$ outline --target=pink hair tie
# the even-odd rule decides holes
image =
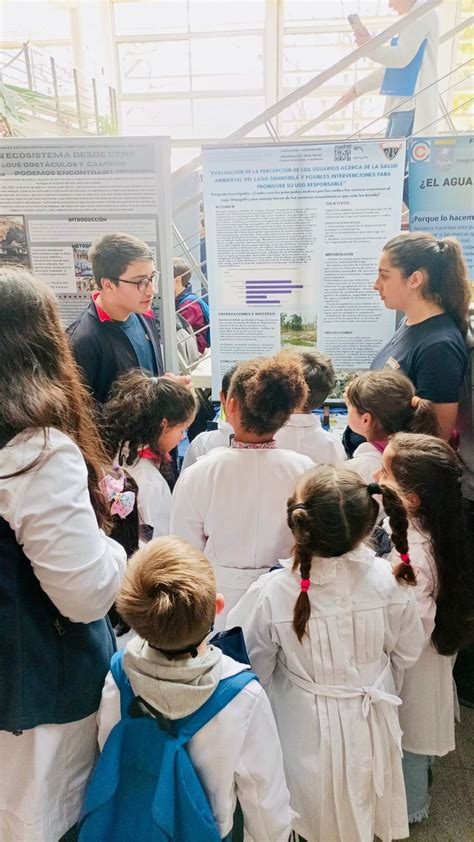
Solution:
[[[409,553],[400,553],[400,557],[403,563],[409,566],[411,565],[411,563]]]
[[[303,579],[303,577],[300,581],[300,588],[302,592],[307,593],[309,589],[311,583],[310,579]]]

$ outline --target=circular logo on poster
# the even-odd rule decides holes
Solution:
[[[411,149],[411,156],[413,161],[418,162],[423,162],[428,160],[430,156],[431,148],[431,144],[428,142],[422,141],[414,144]]]

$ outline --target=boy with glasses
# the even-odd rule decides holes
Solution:
[[[140,368],[158,376],[164,373],[161,351],[159,329],[151,308],[152,300],[159,281],[159,273],[155,269],[151,249],[144,241],[126,234],[117,233],[103,236],[92,244],[90,254],[95,283],[97,287],[88,306],[79,319],[70,325],[67,330],[76,360],[95,400],[101,405],[107,400],[113,383],[123,373],[133,368]],[[187,386],[189,379],[168,375]]]

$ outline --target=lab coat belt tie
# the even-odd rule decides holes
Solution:
[[[288,667],[279,660],[278,665],[285,676],[294,684],[315,695],[338,699],[362,697],[362,714],[368,722],[371,736],[372,750],[372,767],[374,786],[377,796],[383,795],[384,789],[384,756],[381,729],[382,720],[385,722],[389,736],[397,748],[398,753],[402,756],[401,739],[402,734],[394,708],[402,703],[399,697],[384,690],[379,686],[390,673],[390,661],[388,660],[373,685],[357,687],[318,684],[292,672]],[[375,711],[378,707],[379,714]]]

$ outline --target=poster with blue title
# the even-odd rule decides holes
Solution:
[[[474,280],[474,194],[473,190],[474,166],[474,136],[462,136],[437,138],[423,137],[414,139],[410,142],[409,155],[410,231],[430,231],[435,237],[456,236],[462,245],[469,272],[470,278]]]

